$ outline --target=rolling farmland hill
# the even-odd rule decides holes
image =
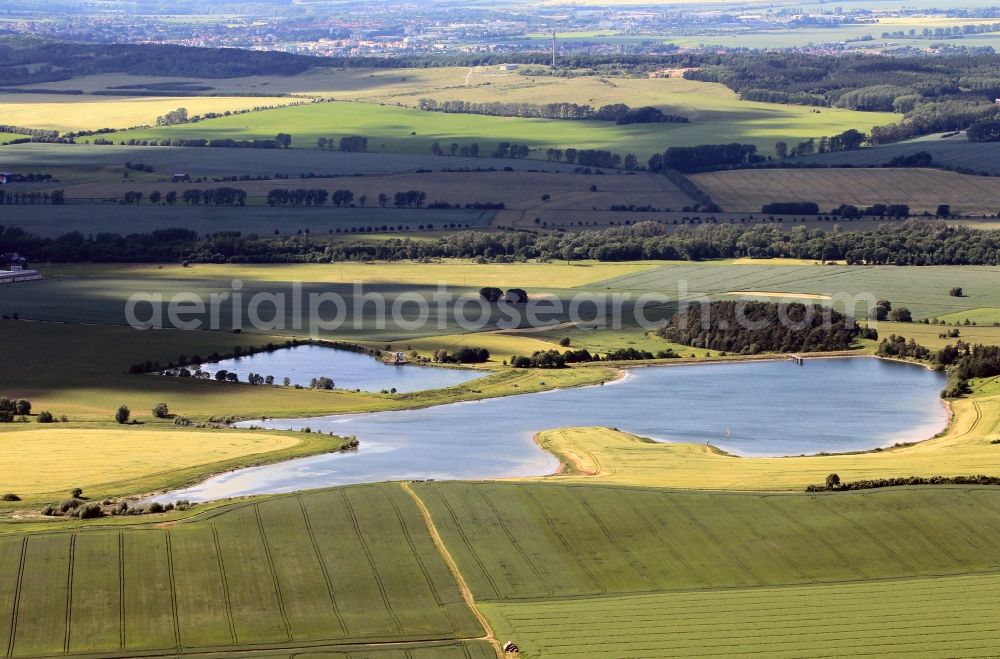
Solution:
[[[1000,143],[970,143],[963,134],[942,138],[940,133],[902,142],[865,148],[855,151],[821,154],[800,158],[799,162],[806,164],[812,163],[833,166],[881,166],[898,156],[906,156],[922,151],[930,153],[936,163],[953,168],[965,168],[1000,175]]]
[[[430,154],[394,154],[390,157],[375,153],[351,153],[308,150],[156,147],[74,144],[35,144],[6,145],[0,151],[0,157],[5,169],[36,171],[72,169],[92,170],[96,167],[115,168],[116,175],[121,176],[126,161],[148,165],[155,169],[154,180],[164,175],[171,176],[175,173],[184,173],[192,176],[272,176],[279,174],[297,177],[310,174],[329,176],[352,176],[356,174],[391,174],[430,168],[497,168],[510,167],[517,170],[573,171],[574,165],[507,159],[501,161],[483,158],[437,157]],[[91,183],[94,179],[73,171],[74,180]]]
[[[590,596],[672,590],[812,583],[992,571],[1000,568],[1000,527],[979,528],[973,519],[992,519],[1000,513],[1000,491],[989,488],[892,489],[871,492],[825,495],[674,492],[663,490],[581,485],[485,483],[451,483],[413,486],[432,512],[437,526],[479,602]],[[963,537],[963,543],[942,543],[939,539]]]
[[[74,531],[0,536],[0,638],[4,657],[89,654],[111,657],[129,653],[180,654],[298,647],[350,652],[348,645],[408,641],[427,646],[443,640],[447,657],[493,656],[487,644],[474,641],[484,633],[463,600],[452,576],[438,554],[414,502],[399,486],[368,486],[281,497],[209,511],[173,525],[98,526]],[[429,650],[416,656],[443,656]]]
[[[757,144],[762,152],[770,152],[776,140],[813,137],[837,134],[851,127],[866,131],[875,125],[891,123],[898,117],[888,114],[825,110],[818,115],[798,106],[768,105],[719,121],[695,122],[688,124],[639,124],[617,126],[610,122],[521,119],[463,114],[448,114],[364,103],[335,102],[314,104],[214,119],[191,124],[118,133],[113,139],[220,138],[247,139],[269,139],[279,132],[291,132],[294,148],[314,148],[317,138],[361,135],[369,137],[369,152],[428,154],[433,143],[478,143],[485,154],[502,141],[529,145],[533,150],[532,159],[544,158],[547,147],[607,149],[621,154],[634,153],[642,161],[667,147],[739,141]]]
[[[995,655],[995,639],[1000,632],[997,620],[998,608],[992,595],[1000,585],[1000,577],[996,574],[938,577],[856,583],[598,597],[594,598],[483,604],[501,638],[516,638],[526,658],[582,656],[611,659],[622,656],[641,657],[744,657],[756,655],[787,658],[873,655],[881,656],[962,657],[990,657]]]
[[[818,202],[821,212],[827,212],[841,204],[851,204],[863,208],[877,203],[890,204],[908,204],[912,213],[935,212],[939,204],[950,204],[953,213],[984,215],[993,215],[1000,211],[1000,178],[973,176],[932,169],[834,169],[752,169],[700,174],[691,177],[726,211],[760,212],[763,205],[772,202],[811,201]]]

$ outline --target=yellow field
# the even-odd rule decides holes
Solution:
[[[481,264],[458,260],[443,260],[435,263],[404,262],[258,265],[214,264],[194,264],[187,267],[172,264],[164,266],[139,264],[119,265],[102,265],[98,264],[45,266],[45,274],[49,276],[85,274],[89,275],[112,274],[120,276],[208,279],[231,279],[344,283],[361,282],[370,284],[403,282],[416,285],[434,285],[441,283],[453,286],[481,287],[485,286],[520,287],[528,290],[542,288],[548,289],[571,288],[656,268],[663,262],[643,261],[620,263],[584,261],[543,263]]]
[[[823,213],[843,203],[864,207],[877,203],[908,204],[912,212],[934,212],[939,204],[949,204],[953,213],[974,214],[994,214],[1000,206],[1000,180],[995,178],[965,175],[939,170],[915,169],[792,169],[746,170],[698,174],[691,177],[726,211],[760,212],[762,206],[769,202],[815,201]]]
[[[424,355],[430,356],[439,349],[445,349],[451,352],[461,347],[483,347],[489,350],[491,362],[499,363],[510,360],[513,355],[530,355],[535,351],[555,349],[564,350],[556,343],[543,340],[522,334],[517,335],[498,332],[479,332],[475,333],[448,335],[413,339],[405,341],[405,348],[415,350]],[[393,347],[401,347],[404,343],[396,343]]]
[[[53,101],[54,96],[43,94],[5,94],[0,100],[0,123],[12,125],[55,130],[62,132],[108,128],[126,128],[145,125],[154,125],[157,117],[180,107],[186,107],[190,115],[240,110],[263,106],[286,105],[300,100],[286,97],[137,97],[75,96],[57,97],[64,100]]]
[[[301,440],[288,434],[241,431],[200,431],[148,430],[140,427],[120,429],[93,429],[42,427],[0,433],[0,451],[5,457],[0,463],[0,491],[17,493],[21,498],[68,491],[74,487],[82,487],[86,493],[95,490],[106,496],[109,488],[120,488],[127,482],[142,479],[152,483],[161,478],[172,478],[185,470],[290,448],[300,444]]]
[[[186,77],[169,77],[116,74],[103,74],[77,77],[68,80],[47,82],[20,86],[26,89],[38,88],[64,90],[81,90],[88,93],[112,90],[122,85],[192,82],[211,88],[205,94],[255,94],[291,94],[307,96],[346,98],[383,95],[423,88],[437,88],[461,84],[468,68],[441,67],[420,69],[314,69],[293,76],[249,76],[221,79]]]
[[[880,336],[884,338],[892,334],[900,335],[908,338],[912,338],[919,344],[932,349],[939,349],[949,345],[954,345],[960,340],[971,344],[1000,345],[1000,327],[986,326],[962,326],[957,328],[960,332],[960,336],[956,338],[941,338],[939,335],[955,328],[954,326],[930,325],[919,323],[903,323],[879,322],[876,326]],[[956,312],[953,316],[970,317],[971,313]]]
[[[773,458],[745,458],[728,455],[708,445],[652,442],[608,428],[576,428],[547,431],[539,434],[538,443],[562,459],[572,470],[568,475],[550,477],[545,480],[571,480],[586,477],[587,482],[686,489],[750,490],[803,490],[808,484],[822,484],[828,474],[837,473],[844,482],[871,478],[919,476],[947,476],[1000,473],[1000,446],[989,444],[1000,435],[1000,397],[995,380],[981,388],[990,394],[953,402],[954,422],[943,436],[906,447],[859,454]]]
[[[793,299],[828,300],[832,298],[828,295],[788,292],[749,291],[730,291],[725,295],[770,298]]]

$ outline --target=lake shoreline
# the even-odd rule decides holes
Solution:
[[[355,435],[363,439],[364,464],[316,458],[229,477],[225,473],[182,492],[166,492],[167,496],[206,500],[265,492],[281,492],[355,483],[434,478],[444,480],[484,480],[538,478],[560,473],[566,466],[561,457],[538,445],[538,432],[566,427],[625,427],[627,433],[669,444],[701,444],[734,457],[790,457],[878,452],[898,444],[927,440],[933,432],[946,432],[952,416],[946,409],[943,418],[926,410],[912,417],[907,389],[928,402],[933,393],[925,376],[901,380],[904,398],[862,411],[868,416],[842,426],[837,410],[859,412],[857,394],[844,378],[873,377],[872,386],[880,386],[899,377],[883,366],[846,366],[855,358],[872,354],[816,354],[815,359],[846,361],[844,366],[825,367],[806,375],[806,381],[788,381],[788,374],[803,372],[778,365],[751,372],[729,370],[726,379],[719,381],[718,374],[701,372],[687,387],[685,376],[645,376],[626,392],[570,395],[571,391],[631,381],[634,370],[660,364],[618,365],[606,381],[532,392],[558,396],[556,400],[531,396],[523,403],[501,404],[491,397],[473,401],[445,402],[425,409],[329,415],[316,422],[312,416],[278,420],[282,429],[297,431],[309,426],[341,436]],[[768,429],[792,412],[808,387],[836,394],[827,402],[827,431],[816,436],[802,435],[800,426],[811,422],[801,418],[774,437]],[[717,394],[727,399],[726,388],[747,392],[735,405],[716,418],[713,405],[703,409],[721,427],[732,425],[734,446],[719,448],[712,438],[714,425],[701,418],[687,418],[678,426],[672,422],[673,408],[690,410],[697,400],[712,401]],[[753,401],[760,389],[748,384],[762,376],[766,393],[782,403],[760,418],[746,415],[762,403]],[[864,447],[865,426],[888,412],[889,425],[878,425],[881,446]],[[692,367],[708,363],[720,366],[747,363],[780,363],[788,358],[770,355],[756,359],[731,359],[683,364]],[[622,423],[630,405],[657,411],[637,426]],[[473,426],[489,418],[489,432],[463,436],[461,428]],[[801,452],[801,436],[818,446],[812,451]],[[462,402],[477,406],[436,410]],[[782,383],[782,389],[772,390],[765,382]],[[846,450],[825,450],[841,443]],[[545,412],[559,408],[562,416]],[[663,400],[673,401],[667,408],[660,405]],[[580,405],[578,412],[565,406]]]

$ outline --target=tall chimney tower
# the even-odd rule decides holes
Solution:
[[[552,30],[552,36],[551,53],[552,57],[551,66],[556,69],[557,66],[557,53],[556,36],[556,32],[554,28]]]

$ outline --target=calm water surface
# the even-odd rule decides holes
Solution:
[[[418,410],[267,421],[266,427],[281,429],[309,428],[359,438],[361,446],[357,452],[316,456],[231,472],[160,499],[204,501],[226,497],[398,479],[468,479],[543,475],[555,471],[558,461],[532,443],[532,435],[539,430],[570,426],[608,426],[663,441],[704,442],[744,456],[790,455],[861,450],[932,437],[947,424],[947,413],[938,396],[946,377],[921,367],[869,358],[810,359],[801,367],[790,361],[776,361],[639,368],[629,370],[626,379],[611,384],[439,406]]]
[[[308,386],[313,378],[330,377],[337,388],[378,392],[394,388],[401,393],[454,386],[487,375],[483,372],[469,369],[420,367],[413,365],[397,366],[383,364],[380,360],[369,355],[317,345],[301,345],[239,358],[204,364],[202,368],[213,373],[223,369],[237,373],[241,381],[246,381],[249,372],[273,376],[278,384],[287,376],[292,384]]]

